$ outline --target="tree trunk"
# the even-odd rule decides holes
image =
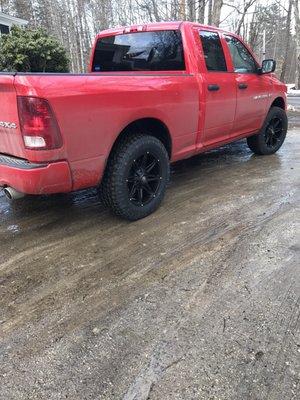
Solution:
[[[249,33],[248,42],[251,48],[254,49],[255,49],[256,46],[258,41],[259,34],[258,30],[258,26],[259,22],[257,20],[259,10],[260,9],[256,6],[254,11],[252,17],[249,28]]]
[[[223,4],[223,0],[214,0],[213,5],[212,13],[212,17],[211,21],[212,25],[217,26],[217,28],[220,24],[221,11]]]
[[[188,17],[189,21],[190,21],[194,22],[196,19],[196,1],[194,0],[187,0],[188,12]]]
[[[197,3],[199,3],[198,7],[199,9],[198,13],[198,17],[197,21],[202,24],[204,24],[205,20],[205,12],[206,0],[199,0],[199,2]]]
[[[208,0],[208,24],[211,25],[212,25],[212,20],[213,4],[213,0]]]
[[[300,89],[300,24],[299,5],[299,0],[295,0],[294,6],[295,20],[296,40],[296,64],[295,83],[296,89]]]
[[[246,15],[249,9],[257,0],[248,0],[244,5],[244,6],[241,17],[239,21],[238,26],[236,32],[239,35],[241,35],[241,31],[244,24],[245,18]]]
[[[289,54],[291,37],[291,23],[292,9],[294,0],[290,0],[288,10],[286,22],[286,32],[284,45],[285,45],[284,59],[281,72],[280,79],[280,80],[284,82],[285,80],[288,62],[288,58]]]
[[[185,0],[180,0],[179,3],[179,19],[181,20],[185,20],[186,18],[186,4]]]

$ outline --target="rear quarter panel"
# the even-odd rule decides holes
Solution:
[[[176,73],[149,74],[145,73],[123,74],[95,74],[77,75],[65,74],[17,75],[15,79],[15,87],[18,95],[29,95],[45,98],[49,101],[56,116],[63,138],[64,146],[55,156],[59,158],[66,158],[69,162],[73,173],[74,189],[96,185],[99,181],[103,172],[106,160],[115,141],[122,130],[133,121],[144,118],[156,118],[162,121],[168,128],[171,134],[173,147],[172,160],[182,158],[185,154],[189,154],[195,149],[195,141],[198,128],[198,88],[196,80],[192,75],[180,72]],[[41,152],[28,152],[29,159],[40,161],[53,157],[53,153]]]

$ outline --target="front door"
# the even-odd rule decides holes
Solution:
[[[267,108],[272,87],[271,81],[269,77],[265,75],[259,75],[257,71],[258,65],[251,53],[238,38],[230,35],[225,35],[225,39],[231,55],[237,90],[237,101],[236,114],[231,135],[231,137],[237,136],[257,131],[262,127],[267,112]]]
[[[235,115],[236,103],[236,90],[235,77],[228,70],[223,48],[218,32],[203,30],[199,31],[201,41],[203,57],[200,58],[206,60],[203,64],[201,73],[202,81],[200,84],[203,89],[203,93],[200,92],[200,118],[202,121],[202,133],[199,146],[210,146],[216,143],[227,140],[232,130]]]

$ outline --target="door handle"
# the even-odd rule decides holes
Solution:
[[[208,90],[211,91],[218,91],[220,88],[220,86],[216,84],[209,84],[208,86]]]
[[[239,89],[247,89],[248,88],[248,84],[244,83],[239,83],[238,85]]]

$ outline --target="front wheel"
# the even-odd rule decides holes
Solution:
[[[288,124],[286,112],[282,109],[278,107],[272,107],[269,112],[267,116],[263,126],[259,134],[247,138],[247,143],[249,147],[255,154],[262,155],[268,155],[273,154],[278,151],[284,142],[286,136]]]
[[[129,137],[121,142],[109,159],[108,164],[101,186],[101,190],[104,203],[110,207],[114,213],[128,220],[137,220],[146,217],[158,208],[163,199],[170,174],[168,154],[162,142],[156,138],[145,134],[137,134]]]

